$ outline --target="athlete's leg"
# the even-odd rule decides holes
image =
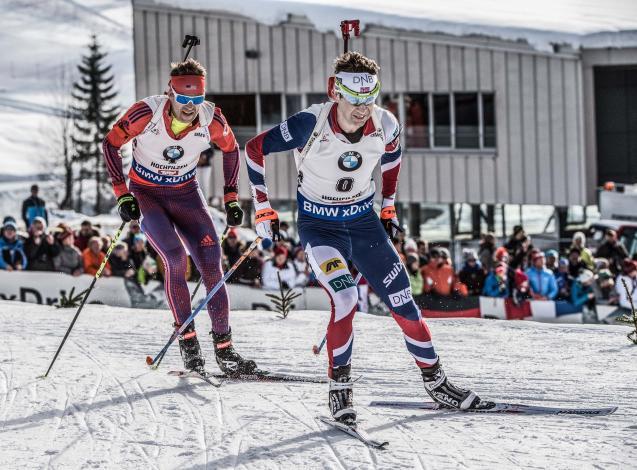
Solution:
[[[201,274],[203,283],[208,293],[218,283],[223,276],[221,261],[221,249],[214,225],[203,196],[197,186],[193,185],[191,189],[173,204],[174,208],[171,212],[177,230],[188,249],[197,268]],[[211,319],[213,332],[219,336],[229,332],[229,303],[225,283],[207,304],[208,313]]]
[[[408,350],[420,368],[432,367],[438,359],[432,344],[430,332],[412,296],[409,280],[405,267],[396,252],[379,220],[373,212],[356,220],[352,230],[356,235],[351,237],[352,243],[352,261],[369,283],[374,291],[389,308],[393,317],[403,331],[405,342]]]
[[[138,185],[131,184],[131,189],[138,200],[143,218],[141,224],[142,229],[150,243],[162,259],[165,269],[165,279],[164,284],[167,301],[177,325],[181,325],[188,317],[191,312],[189,293],[185,278],[187,263],[187,256],[178,236],[157,188],[144,188]]]

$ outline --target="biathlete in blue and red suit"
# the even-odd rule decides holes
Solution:
[[[246,148],[248,170],[256,212],[256,229],[259,236],[277,238],[278,214],[270,206],[264,174],[264,157],[270,153],[293,150],[298,174],[298,232],[309,262],[318,280],[330,297],[332,308],[327,334],[330,384],[329,391],[329,405],[334,419],[348,423],[355,422],[350,368],[353,339],[352,323],[358,300],[356,285],[346,265],[351,261],[389,308],[404,335],[406,346],[421,371],[426,390],[434,400],[446,406],[464,409],[486,405],[473,392],[455,387],[448,381],[432,344],[429,330],[412,296],[407,272],[391,242],[398,228],[394,201],[401,159],[400,128],[396,118],[390,112],[373,104],[381,90],[377,75],[379,68],[374,61],[356,52],[347,52],[335,61],[335,75],[327,82],[331,102],[311,106],[249,141]],[[375,188],[372,173],[380,160],[383,198],[380,220],[373,210]]]
[[[134,104],[116,123],[104,139],[103,146],[104,156],[118,203],[118,209],[123,221],[137,220],[143,215],[141,226],[150,243],[161,257],[165,268],[165,292],[177,329],[191,314],[190,296],[185,277],[187,264],[186,246],[203,278],[203,282],[209,292],[222,277],[221,252],[217,235],[203,195],[195,178],[196,167],[200,154],[214,143],[223,151],[224,199],[228,226],[237,226],[242,223],[243,213],[238,203],[237,189],[240,161],[237,141],[221,110],[212,103],[205,101],[205,69],[194,59],[172,65],[169,84],[166,94],[146,98]],[[244,359],[234,350],[229,322],[229,301],[224,285],[207,305],[212,324],[212,334],[218,366],[227,374],[252,372],[256,367],[254,361]],[[178,340],[185,367],[192,370],[203,370],[204,363],[193,321]],[[126,185],[119,148],[132,139],[133,159],[129,174],[130,184]]]

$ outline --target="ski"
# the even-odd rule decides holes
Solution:
[[[198,378],[217,388],[221,386],[222,382],[212,374],[208,372],[200,373],[196,371],[186,370],[172,370],[168,372],[168,375],[174,376],[182,378]]]
[[[379,441],[371,437],[364,429],[360,428],[357,424],[349,425],[334,420],[325,416],[319,416],[318,419],[324,423],[349,435],[359,440],[370,447],[378,449],[383,449],[390,443],[387,441]]]
[[[526,415],[572,415],[601,416],[610,415],[616,411],[619,407],[581,408],[573,408],[553,407],[496,402],[494,407],[480,409],[460,410],[449,408],[433,402],[411,402],[389,401],[372,401],[369,406],[396,408],[399,409],[416,409],[432,411],[460,412],[481,413],[500,413]]]
[[[297,375],[277,373],[263,370],[259,370],[249,374],[237,374],[227,375],[222,373],[212,374],[212,377],[219,379],[226,380],[252,381],[271,382],[293,382],[316,383],[327,383],[329,379],[322,377],[317,377]]]

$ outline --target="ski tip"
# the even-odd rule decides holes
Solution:
[[[149,356],[148,357],[147,355],[146,360],[147,365],[152,366],[153,364],[153,358]]]

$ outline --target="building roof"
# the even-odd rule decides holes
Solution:
[[[265,24],[272,25],[287,21],[290,15],[305,16],[320,31],[337,31],[342,19],[360,19],[362,26],[375,25],[389,28],[430,33],[441,33],[458,36],[480,35],[514,41],[524,41],[539,50],[552,50],[554,44],[568,44],[575,48],[637,47],[637,1],[633,0],[508,0],[376,0],[297,0],[293,1],[277,0],[182,0],[176,3],[170,0],[133,0],[136,5],[152,5],[181,9],[226,12],[250,18]]]

